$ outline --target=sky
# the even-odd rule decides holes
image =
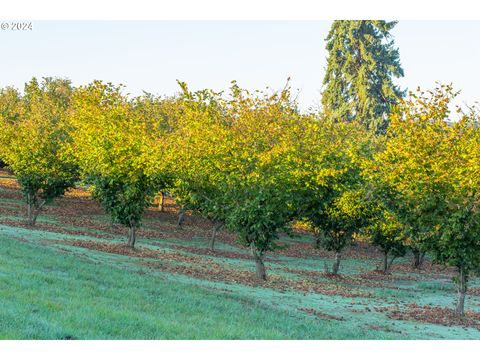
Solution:
[[[207,88],[226,90],[233,79],[241,86],[250,90],[270,88],[276,90],[283,88],[289,76],[300,105],[305,110],[318,107],[326,63],[325,39],[332,21],[33,21],[33,31],[0,31],[0,87],[13,86],[22,89],[25,82],[34,76],[40,78],[44,76],[67,77],[76,85],[86,84],[95,79],[125,84],[128,93],[139,95],[143,90],[160,95],[171,95],[179,91],[176,79],[187,82],[192,90]],[[403,89],[432,88],[436,82],[453,83],[455,89],[462,91],[458,98],[458,104],[480,101],[478,87],[480,59],[480,21],[400,21],[392,31],[406,77],[396,80]]]

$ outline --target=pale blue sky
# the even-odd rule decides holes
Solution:
[[[220,90],[227,88],[232,79],[238,80],[240,86],[251,89],[282,88],[288,76],[292,78],[292,86],[300,91],[298,99],[304,109],[318,105],[326,61],[325,40],[331,21],[224,21],[212,22],[190,21],[121,22],[65,21],[54,22],[36,21],[33,31],[20,32],[0,31],[1,74],[0,86],[13,85],[19,88],[32,77],[53,76],[68,77],[77,85],[84,84],[96,79],[126,84],[129,93],[138,94],[143,90],[159,94],[171,94],[179,90],[175,79],[186,81],[192,89],[209,88]],[[413,89],[419,86],[426,88],[433,87],[436,81],[453,83],[456,88],[463,91],[458,101],[471,103],[480,100],[478,88],[480,59],[480,22],[456,21],[401,21],[392,32],[399,50],[405,77],[397,82],[402,86]]]

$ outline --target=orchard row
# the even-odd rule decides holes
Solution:
[[[279,234],[289,231],[294,222],[306,223],[315,233],[318,245],[336,254],[331,273],[339,273],[342,251],[357,235],[367,239],[384,252],[384,272],[389,272],[391,261],[411,250],[419,267],[426,252],[438,263],[456,267],[458,292],[457,313],[463,315],[468,278],[480,269],[480,213],[479,209],[480,149],[479,115],[474,110],[454,116],[450,113],[451,101],[456,95],[450,86],[440,86],[430,92],[412,94],[389,112],[387,135],[376,135],[355,121],[332,120],[319,113],[301,113],[287,88],[276,93],[246,91],[233,82],[228,93],[219,93],[209,90],[191,92],[184,83],[180,83],[181,93],[171,97],[159,97],[148,94],[133,98],[125,95],[123,87],[97,81],[85,86],[73,87],[68,80],[47,78],[39,82],[35,79],[27,83],[23,92],[8,87],[0,91],[0,157],[15,173],[26,201],[29,225],[33,226],[41,209],[78,184],[90,185],[93,195],[116,222],[128,227],[128,246],[134,246],[145,208],[157,193],[170,193],[185,211],[192,211],[212,221],[216,229],[223,226],[235,233],[242,244],[251,248],[258,278],[267,280],[263,258],[268,251],[275,251]]]

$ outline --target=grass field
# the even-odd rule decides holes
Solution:
[[[171,203],[163,213],[154,208],[147,210],[143,229],[139,231],[138,248],[134,252],[123,247],[126,230],[112,223],[96,203],[77,190],[49,207],[40,215],[37,228],[29,228],[23,224],[25,209],[14,179],[2,172],[0,182],[0,339],[480,339],[480,281],[472,279],[466,305],[469,311],[465,320],[452,319],[449,310],[454,304],[456,294],[451,278],[454,272],[428,263],[422,271],[411,271],[408,258],[397,262],[390,277],[374,271],[381,257],[374,249],[361,244],[348,250],[342,263],[340,277],[325,276],[322,272],[324,258],[330,259],[330,254],[312,248],[312,237],[306,234],[280,239],[288,248],[269,255],[266,262],[269,280],[266,284],[255,279],[253,262],[248,250],[237,245],[233,235],[221,231],[214,253],[207,246],[211,225],[205,220],[192,216],[187,217],[183,228],[176,227],[176,214]]]

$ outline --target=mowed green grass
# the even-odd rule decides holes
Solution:
[[[385,287],[370,287],[366,285],[345,285],[348,289],[369,292],[371,297],[351,297],[260,287],[213,278],[196,278],[184,274],[164,271],[146,264],[162,264],[163,259],[145,259],[72,246],[68,240],[120,243],[126,239],[115,233],[109,238],[95,236],[105,235],[108,228],[101,231],[93,228],[85,235],[68,232],[89,228],[70,224],[63,224],[61,215],[53,210],[39,217],[39,224],[61,226],[65,231],[59,232],[13,226],[9,221],[21,219],[23,206],[16,190],[0,188],[0,339],[480,339],[480,330],[458,326],[447,326],[391,319],[378,308],[413,304],[452,307],[455,299],[455,288],[448,277],[405,273],[400,275],[414,275],[413,279],[385,280]],[[195,222],[187,222],[185,228],[192,236],[182,238],[175,232],[172,219],[154,214],[145,219],[145,226],[154,236],[138,238],[138,247],[192,257],[197,261],[211,261],[225,268],[251,272],[254,277],[254,265],[251,259],[201,255],[191,250],[206,248],[208,240],[196,227]],[[315,271],[322,271],[324,259],[316,257],[306,258],[271,254],[267,262],[268,273],[272,276],[303,280],[303,275],[293,274],[289,269]],[[352,277],[371,272],[378,263],[378,258],[357,259],[347,258],[342,263],[341,272]],[[468,310],[480,311],[480,296],[468,295],[467,306]],[[217,249],[243,254],[248,253],[246,249],[219,242]],[[77,215],[100,223],[109,223],[106,215]],[[311,237],[281,239],[288,243],[311,242]],[[315,316],[301,309],[312,309],[325,316]],[[316,281],[327,284],[335,280],[319,277]],[[479,287],[478,280],[472,279],[471,286]],[[174,245],[187,246],[182,249],[174,249]],[[61,206],[70,206],[68,201]]]
[[[59,253],[49,249],[1,236],[0,265],[0,339],[58,339],[67,338],[90,339],[308,339],[331,338],[364,338],[365,334],[346,324],[330,320],[317,320],[262,305],[244,296],[228,295],[197,286],[168,280],[155,276],[140,275],[131,269],[124,269],[95,262],[79,256]]]

